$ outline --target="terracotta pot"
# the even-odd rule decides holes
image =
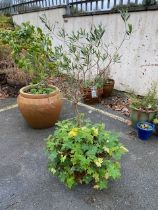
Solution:
[[[97,91],[97,97],[93,98],[92,95],[92,93],[91,88],[83,88],[80,90],[83,97],[83,101],[88,104],[92,104],[97,103],[101,101],[101,97],[103,93],[103,88],[98,88]]]
[[[20,110],[23,116],[28,123],[34,128],[46,128],[50,127],[57,122],[57,121],[59,117],[63,102],[62,96],[58,88],[54,86],[50,86],[57,89],[53,92],[49,94],[30,94],[25,92],[30,88],[30,85],[20,89],[20,93],[17,99],[17,102]]]
[[[140,110],[130,106],[129,109],[130,107],[130,118],[133,126],[135,127],[138,122],[141,121],[152,122],[155,117],[156,117],[157,111],[150,111]]]
[[[103,97],[109,97],[111,95],[114,88],[115,81],[112,79],[108,79],[105,83],[103,87]]]

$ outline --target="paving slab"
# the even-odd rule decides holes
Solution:
[[[91,185],[80,185],[71,190],[68,189],[47,171],[47,158],[44,151],[45,138],[54,131],[54,127],[48,129],[36,130],[29,127],[22,117],[17,107],[0,113],[0,210],[55,210],[140,210],[158,210],[158,155],[158,137],[152,137],[150,141],[144,142],[138,139],[135,134],[134,129],[119,121],[106,116],[102,114],[83,107],[80,107],[81,111],[85,113],[88,118],[95,122],[102,122],[106,124],[107,129],[119,133],[121,142],[129,149],[129,153],[125,155],[122,160],[122,177],[117,181],[109,183],[109,188],[102,191],[97,191],[91,188]],[[73,116],[71,105],[69,102],[65,102],[60,118],[62,120]]]
[[[8,106],[12,105],[16,103],[16,98],[8,98],[4,99],[0,99],[0,109],[4,108]]]

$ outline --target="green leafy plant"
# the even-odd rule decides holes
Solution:
[[[158,125],[158,118],[155,118],[153,121],[154,124],[157,125]]]
[[[95,86],[98,88],[102,88],[104,86],[104,82],[105,82],[102,77],[96,76],[95,79]]]
[[[47,78],[48,78],[52,75],[54,75],[57,71],[57,62],[53,61],[54,55],[52,48],[52,42],[49,36],[45,35],[39,27],[37,28],[32,25],[28,23],[24,23],[20,26],[18,26],[12,31],[4,31],[0,32],[0,40],[4,41],[3,42],[3,43],[8,44],[12,51],[12,55],[15,62],[18,67],[32,76],[32,81],[34,84],[38,84],[41,89],[40,85],[42,84],[46,87],[43,88],[48,88],[47,82]]]
[[[91,80],[85,80],[83,84],[83,87],[86,88],[92,87],[93,83]]]
[[[10,49],[7,45],[2,42],[1,37],[0,40],[0,72],[2,71],[3,67],[3,66],[10,67],[13,65],[11,60],[10,57],[11,59],[11,54]],[[0,15],[0,35],[3,32],[4,33],[14,29],[12,21],[12,19],[13,18],[2,15]]]
[[[157,86],[154,84],[153,83],[151,90],[150,88],[148,92],[145,97],[140,97],[134,94],[132,94],[129,96],[131,101],[131,105],[130,103],[131,108],[142,110],[149,111],[151,110],[152,111],[158,110],[158,103],[156,98],[157,92]]]
[[[0,15],[0,29],[3,30],[10,30],[11,28],[11,31],[14,27],[13,21],[12,17],[3,15]]]
[[[100,190],[108,187],[108,181],[111,179],[115,180],[121,176],[120,168],[121,168],[119,160],[120,160],[122,155],[128,151],[119,141],[118,136],[106,131],[103,124],[92,124],[89,122],[81,122],[83,123],[79,128],[76,119],[72,120],[66,120],[56,123],[57,127],[53,135],[51,135],[47,138],[46,149],[49,160],[49,171],[56,176],[67,186],[71,188],[80,183],[88,183],[92,182],[94,188]]]
[[[50,87],[46,87],[42,85],[37,86],[39,87],[31,87],[29,91],[28,92],[28,93],[35,94],[49,94],[57,89]]]

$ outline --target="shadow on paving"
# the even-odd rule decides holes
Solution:
[[[118,181],[109,183],[109,189],[102,191],[97,191],[92,189],[90,185],[80,185],[71,190],[68,189],[54,177],[47,172],[47,159],[44,152],[44,145],[45,143],[43,139],[53,132],[54,128],[39,130],[35,130],[31,128],[26,124],[17,108],[0,113],[0,198],[0,210],[8,209],[25,210],[96,210],[150,210],[148,209],[156,210],[158,205],[158,154],[157,150],[158,144],[158,137],[157,140],[153,137],[149,142],[143,142],[138,140],[131,127],[98,113],[92,112],[82,106],[81,111],[85,112],[88,117],[95,122],[102,122],[106,124],[107,129],[120,133],[122,143],[129,149],[129,153],[122,158],[122,177]],[[73,116],[72,109],[69,103],[65,103],[60,119],[65,119]]]

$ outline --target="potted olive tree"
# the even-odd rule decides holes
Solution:
[[[64,44],[56,47],[56,51],[59,53],[58,60],[65,61],[64,67],[64,71],[68,74],[73,75],[76,80],[80,79],[79,88],[83,97],[84,101],[88,103],[98,102],[102,95],[106,96],[110,95],[114,87],[114,80],[109,79],[109,69],[111,65],[120,61],[119,50],[123,46],[124,41],[128,39],[132,32],[132,25],[127,23],[130,16],[127,11],[121,11],[121,16],[125,24],[125,31],[121,42],[118,47],[113,47],[114,50],[111,52],[109,48],[111,48],[113,44],[105,43],[104,38],[105,32],[105,28],[102,24],[96,25],[91,25],[90,30],[88,30],[81,28],[75,31],[68,33],[63,29],[59,30],[59,34],[56,30],[57,26],[51,26],[45,15],[40,18],[47,28],[52,34],[53,36],[57,36]],[[59,56],[62,54],[64,56]]]
[[[102,43],[102,38],[105,32],[105,28],[101,25],[91,27],[90,31],[86,31],[86,30],[81,28],[74,32],[70,33],[66,33],[65,30],[61,29],[58,34],[59,39],[64,40],[65,46],[61,45],[56,47],[56,52],[57,58],[62,64],[61,68],[61,72],[66,72],[66,74],[78,81],[78,89],[83,97],[83,100],[87,103],[93,103],[99,101],[100,98],[103,92],[103,85],[102,81],[96,80],[96,74],[99,75],[100,62],[104,63],[106,59],[105,53],[100,53],[100,47]],[[46,25],[46,20],[45,23]]]
[[[60,92],[58,88],[54,86],[49,86],[47,82],[48,77],[57,72],[57,62],[53,61],[54,54],[52,50],[52,44],[51,40],[48,36],[44,34],[40,28],[36,28],[28,23],[25,23],[20,26],[16,27],[14,31],[10,31],[3,33],[1,31],[0,37],[2,41],[8,44],[12,51],[13,58],[17,66],[22,70],[26,72],[30,75],[32,79],[32,83],[28,86],[24,87],[20,89],[20,93],[17,100],[19,108],[22,114],[28,123],[34,128],[46,128],[52,126],[58,119],[62,105],[62,97]]]

